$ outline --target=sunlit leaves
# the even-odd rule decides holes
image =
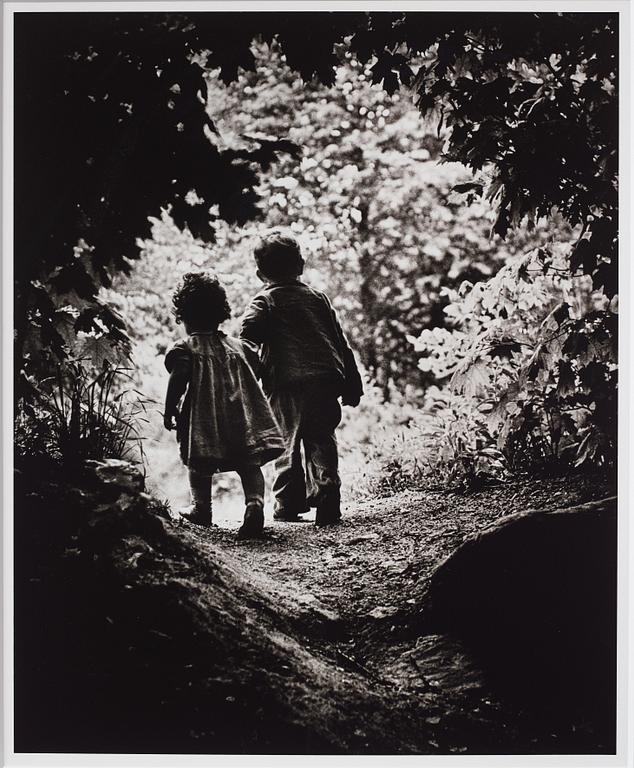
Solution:
[[[447,369],[453,370],[452,387],[472,405],[463,418],[476,418],[483,412],[492,438],[514,467],[559,460],[570,463],[613,461],[615,448],[616,318],[604,295],[592,291],[592,280],[586,276],[570,277],[565,267],[565,248],[557,250],[539,248],[505,267],[486,284],[477,284],[454,294],[454,301],[446,310],[458,328],[441,336],[421,334],[415,345],[424,355],[418,364],[445,377]]]
[[[446,154],[476,170],[491,164],[496,168],[494,187],[488,195],[498,198],[498,214],[492,230],[503,237],[512,228],[550,214],[554,206],[574,224],[585,222],[589,215],[600,208],[599,221],[608,222],[615,237],[613,210],[615,206],[616,101],[613,85],[615,66],[616,32],[613,16],[530,14],[504,17],[465,17],[455,24],[466,32],[447,35],[426,61],[418,78],[419,106],[423,112],[435,112],[442,103],[442,122],[451,127]],[[614,292],[616,269],[606,241],[594,252],[603,256],[597,261],[584,240],[573,256],[573,267],[595,275],[595,286]]]

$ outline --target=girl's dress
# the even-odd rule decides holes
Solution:
[[[230,337],[219,331],[191,333],[187,339],[177,343],[168,351],[165,360],[166,369],[171,372],[177,361],[187,362],[189,372],[189,381],[177,425],[177,437],[183,462],[190,468],[209,473],[216,471],[232,471],[248,466],[260,466],[284,453],[284,441],[270,406],[255,376],[258,363],[257,349],[250,343]]]

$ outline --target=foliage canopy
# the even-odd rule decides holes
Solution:
[[[423,113],[438,109],[449,130],[448,156],[478,170],[491,166],[493,173],[486,190],[500,208],[495,230],[503,234],[527,215],[531,221],[557,207],[574,223],[582,222],[589,232],[578,244],[574,257],[605,291],[614,292],[615,216],[617,27],[615,14],[308,13],[266,13],[116,14],[62,13],[16,13],[16,166],[15,207],[18,362],[22,365],[27,332],[39,327],[41,345],[61,357],[69,323],[76,330],[95,329],[99,319],[119,342],[122,329],[108,308],[95,302],[98,286],[109,283],[112,270],[129,270],[128,258],[136,256],[136,238],[148,231],[147,217],[168,205],[177,224],[206,239],[212,238],[208,207],[218,203],[221,218],[241,222],[256,215],[257,166],[266,167],[278,152],[294,150],[284,139],[255,136],[250,149],[221,151],[209,138],[216,128],[205,111],[205,68],[215,68],[226,84],[256,66],[251,43],[256,39],[279,45],[289,67],[305,78],[332,84],[345,47],[363,63],[372,61],[372,78],[391,94],[402,85],[412,85]],[[77,318],[55,315],[68,302],[82,310]],[[476,181],[469,191],[483,193],[486,186]]]

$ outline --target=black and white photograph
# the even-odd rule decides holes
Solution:
[[[541,760],[575,755],[594,767],[631,761],[627,516],[626,369],[619,369],[619,293],[631,288],[617,255],[628,257],[629,217],[620,179],[629,156],[629,2],[254,3],[8,3],[4,5],[3,220],[4,764],[71,765],[82,756],[222,756],[420,757],[422,766],[489,756]]]

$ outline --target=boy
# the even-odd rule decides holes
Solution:
[[[312,506],[316,507],[316,526],[333,525],[340,521],[340,484],[335,430],[341,419],[340,396],[344,405],[358,406],[363,390],[356,363],[334,310],[327,297],[300,281],[304,266],[299,245],[294,238],[275,232],[263,238],[254,250],[258,276],[267,286],[252,299],[242,319],[240,336],[261,346],[261,375],[263,386],[282,431],[286,445],[285,453],[276,461],[273,488],[275,499],[274,520],[294,521]],[[301,443],[304,447],[306,470],[301,464]]]

